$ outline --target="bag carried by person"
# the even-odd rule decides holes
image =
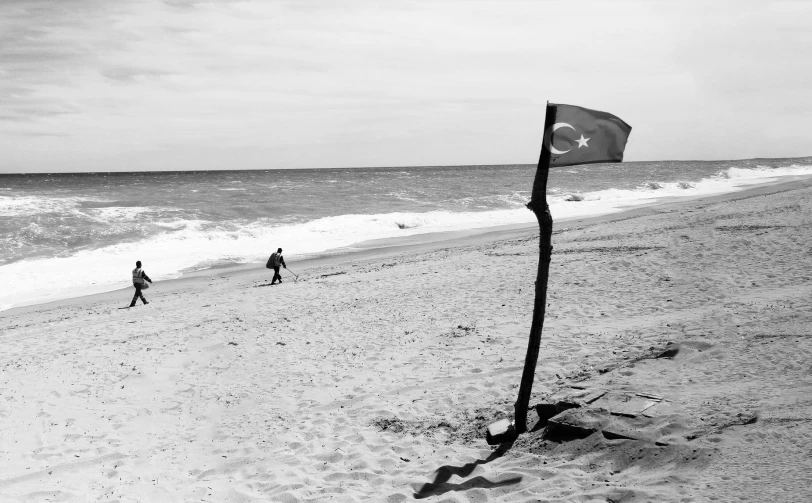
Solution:
[[[275,268],[280,266],[282,261],[281,256],[278,252],[274,252],[269,258],[267,263],[266,264],[266,268],[270,269]]]
[[[148,288],[148,284],[144,277],[144,273],[140,267],[136,267],[132,272],[133,284],[136,285],[140,285],[142,290]]]

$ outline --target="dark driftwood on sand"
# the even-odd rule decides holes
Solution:
[[[527,413],[538,357],[539,349],[545,314],[549,269],[552,249],[551,240],[553,221],[546,198],[546,190],[549,171],[550,153],[543,145],[534,182],[531,200],[527,207],[532,210],[538,219],[540,231],[539,254],[539,260],[535,292],[534,307],[527,352],[518,396],[514,409],[516,434],[524,433],[527,429],[526,425]],[[555,121],[555,113],[548,107],[544,128],[545,132]]]

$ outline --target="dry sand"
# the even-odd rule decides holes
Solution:
[[[537,230],[529,229],[317,262],[296,271],[301,279],[270,287],[270,273],[262,268],[156,284],[145,293],[151,304],[125,310],[133,289],[0,313],[0,501],[387,501],[423,499],[430,501],[811,501],[812,492],[812,180],[801,180],[716,198],[664,204],[603,218],[556,224],[548,310],[531,404],[582,404],[514,442],[495,450],[484,442],[484,426],[512,412],[527,343],[538,254]],[[662,396],[642,413],[640,402]],[[609,413],[619,407],[631,410],[626,416]]]

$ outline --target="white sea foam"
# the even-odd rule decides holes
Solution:
[[[602,201],[606,203],[622,201],[624,205],[644,204],[652,200],[670,197],[706,196],[738,191],[753,186],[792,177],[812,175],[812,166],[804,166],[795,165],[787,167],[746,169],[734,167],[721,171],[715,176],[703,179],[697,182],[648,182],[636,190],[608,189],[584,194],[584,201]]]
[[[148,212],[173,210],[171,208],[128,206],[104,206],[104,204],[116,204],[112,202],[96,199],[90,199],[78,197],[21,196],[11,196],[3,194],[0,198],[0,216],[9,217],[49,213],[64,214],[79,212],[92,217],[96,217],[103,220],[107,219],[116,220],[135,217],[142,213]]]
[[[141,207],[127,207],[113,206],[111,207],[89,208],[83,208],[83,213],[100,221],[106,222],[131,221],[145,214],[161,211],[171,211],[173,208]]]
[[[51,197],[0,195],[0,216],[12,217],[14,216],[56,212],[66,212],[77,207],[82,199],[73,197],[65,198]]]
[[[264,220],[229,226],[198,220],[180,220],[159,224],[168,230],[137,243],[121,243],[94,249],[83,249],[69,256],[19,261],[0,267],[5,287],[0,293],[0,308],[74,296],[96,291],[107,291],[130,286],[130,272],[136,260],[142,260],[149,275],[156,280],[169,279],[205,264],[263,262],[272,249],[281,246],[286,249],[289,262],[305,255],[320,253],[370,240],[411,236],[424,233],[478,229],[509,224],[534,223],[533,213],[518,205],[522,191],[508,196],[495,196],[518,204],[513,209],[472,212],[433,211],[420,213],[386,213],[370,215],[350,214],[321,218],[302,223],[279,225]],[[556,220],[606,214],[664,198],[711,195],[734,191],[787,177],[812,175],[812,166],[795,166],[781,168],[727,169],[715,176],[695,182],[656,182],[634,190],[610,189],[580,194],[559,194],[549,196],[551,211]],[[83,208],[106,219],[131,218],[146,208]],[[13,203],[13,212],[43,204],[37,198],[21,198]],[[50,204],[75,210],[78,200],[49,198]]]

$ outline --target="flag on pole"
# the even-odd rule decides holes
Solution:
[[[570,105],[547,103],[547,127],[544,133],[542,148],[550,153],[549,167],[559,167],[590,163],[621,162],[626,143],[632,128],[618,117],[608,113]]]

